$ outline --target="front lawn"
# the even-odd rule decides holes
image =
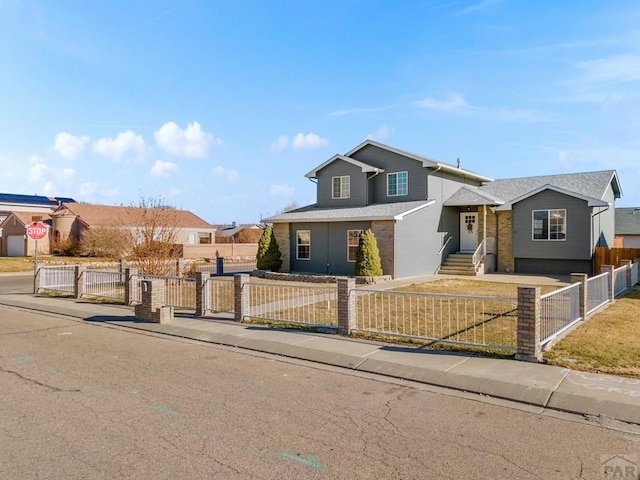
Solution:
[[[71,257],[44,255],[38,255],[38,262],[50,265],[74,265],[86,263],[90,263],[113,262],[114,260],[104,258],[88,257]],[[5,273],[26,272],[33,271],[33,265],[34,261],[33,257],[0,257],[0,273]]]

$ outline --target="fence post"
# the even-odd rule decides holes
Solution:
[[[205,279],[204,272],[198,270],[195,277],[196,299],[196,310],[195,315],[199,317],[204,316],[206,312],[205,293]]]
[[[626,284],[628,288],[632,286],[632,274],[631,270],[632,266],[632,261],[630,260],[621,260],[620,265],[626,267],[625,271],[626,275]]]
[[[338,307],[338,334],[345,335],[349,335],[352,329],[357,328],[356,305],[356,297],[352,292],[355,288],[355,278],[338,278],[337,281]]]
[[[33,293],[37,295],[41,287],[42,277],[42,273],[41,269],[42,269],[44,264],[39,263],[35,263],[34,266],[35,275],[34,280],[34,289]]]
[[[84,293],[85,287],[85,277],[86,267],[77,265],[74,268],[74,298],[78,299],[82,297]]]
[[[216,257],[216,275],[223,275],[224,271],[224,257]]]
[[[608,273],[607,279],[608,277],[607,289],[609,301],[612,303],[615,301],[615,277],[614,279],[615,274],[614,269],[616,268],[612,265],[601,265],[601,273]]]
[[[124,305],[131,305],[132,301],[132,296],[134,286],[133,283],[133,276],[137,275],[139,269],[131,267],[127,267],[124,271],[125,279],[124,278],[125,283],[124,288]]]
[[[570,284],[580,283],[579,292],[579,314],[583,321],[586,320],[587,304],[588,299],[587,296],[588,295],[587,288],[587,274],[581,273],[572,273],[570,276]]]
[[[234,274],[234,320],[241,321],[246,316],[250,315],[250,300],[248,284],[249,280],[249,274]]]
[[[183,276],[184,268],[184,258],[180,257],[179,257],[177,258],[176,259],[176,275],[177,277],[181,277]]]
[[[532,362],[541,362],[542,359],[540,314],[541,310],[540,287],[518,287],[518,305],[517,309],[518,313],[517,326],[517,348],[515,358],[518,360]]]
[[[118,262],[119,266],[118,269],[120,273],[123,273],[126,267],[125,259],[120,258]]]

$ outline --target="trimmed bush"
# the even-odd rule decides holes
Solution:
[[[356,252],[355,275],[360,276],[379,276],[383,275],[377,242],[376,238],[371,229],[368,229],[360,235],[358,247]]]
[[[258,243],[258,250],[256,256],[257,268],[261,270],[270,270],[274,272],[278,272],[282,265],[282,256],[278,245],[274,235],[272,226],[270,225],[266,227],[261,236]]]

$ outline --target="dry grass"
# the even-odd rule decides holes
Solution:
[[[101,257],[72,257],[45,255],[38,255],[38,263],[42,263],[48,265],[72,265],[92,263],[114,262],[114,260]],[[26,272],[33,271],[33,267],[34,261],[33,257],[0,257],[0,273],[7,273]]]
[[[394,290],[407,292],[428,293],[433,293],[457,295],[487,296],[494,297],[506,297],[517,298],[517,287],[523,284],[495,282],[481,280],[463,279],[443,279],[429,282],[400,287]],[[541,289],[541,295],[563,287],[565,285],[540,285]],[[530,285],[529,281],[526,285]]]
[[[632,292],[623,297],[579,326],[556,344],[550,351],[545,353],[545,358],[552,364],[572,369],[590,372],[597,372],[628,376],[640,378],[640,336],[638,332],[640,328],[640,286],[636,286]]]

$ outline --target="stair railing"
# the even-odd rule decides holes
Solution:
[[[478,246],[474,253],[472,257],[472,261],[475,271],[477,271],[478,267],[486,255],[486,246],[485,239],[483,239]]]

